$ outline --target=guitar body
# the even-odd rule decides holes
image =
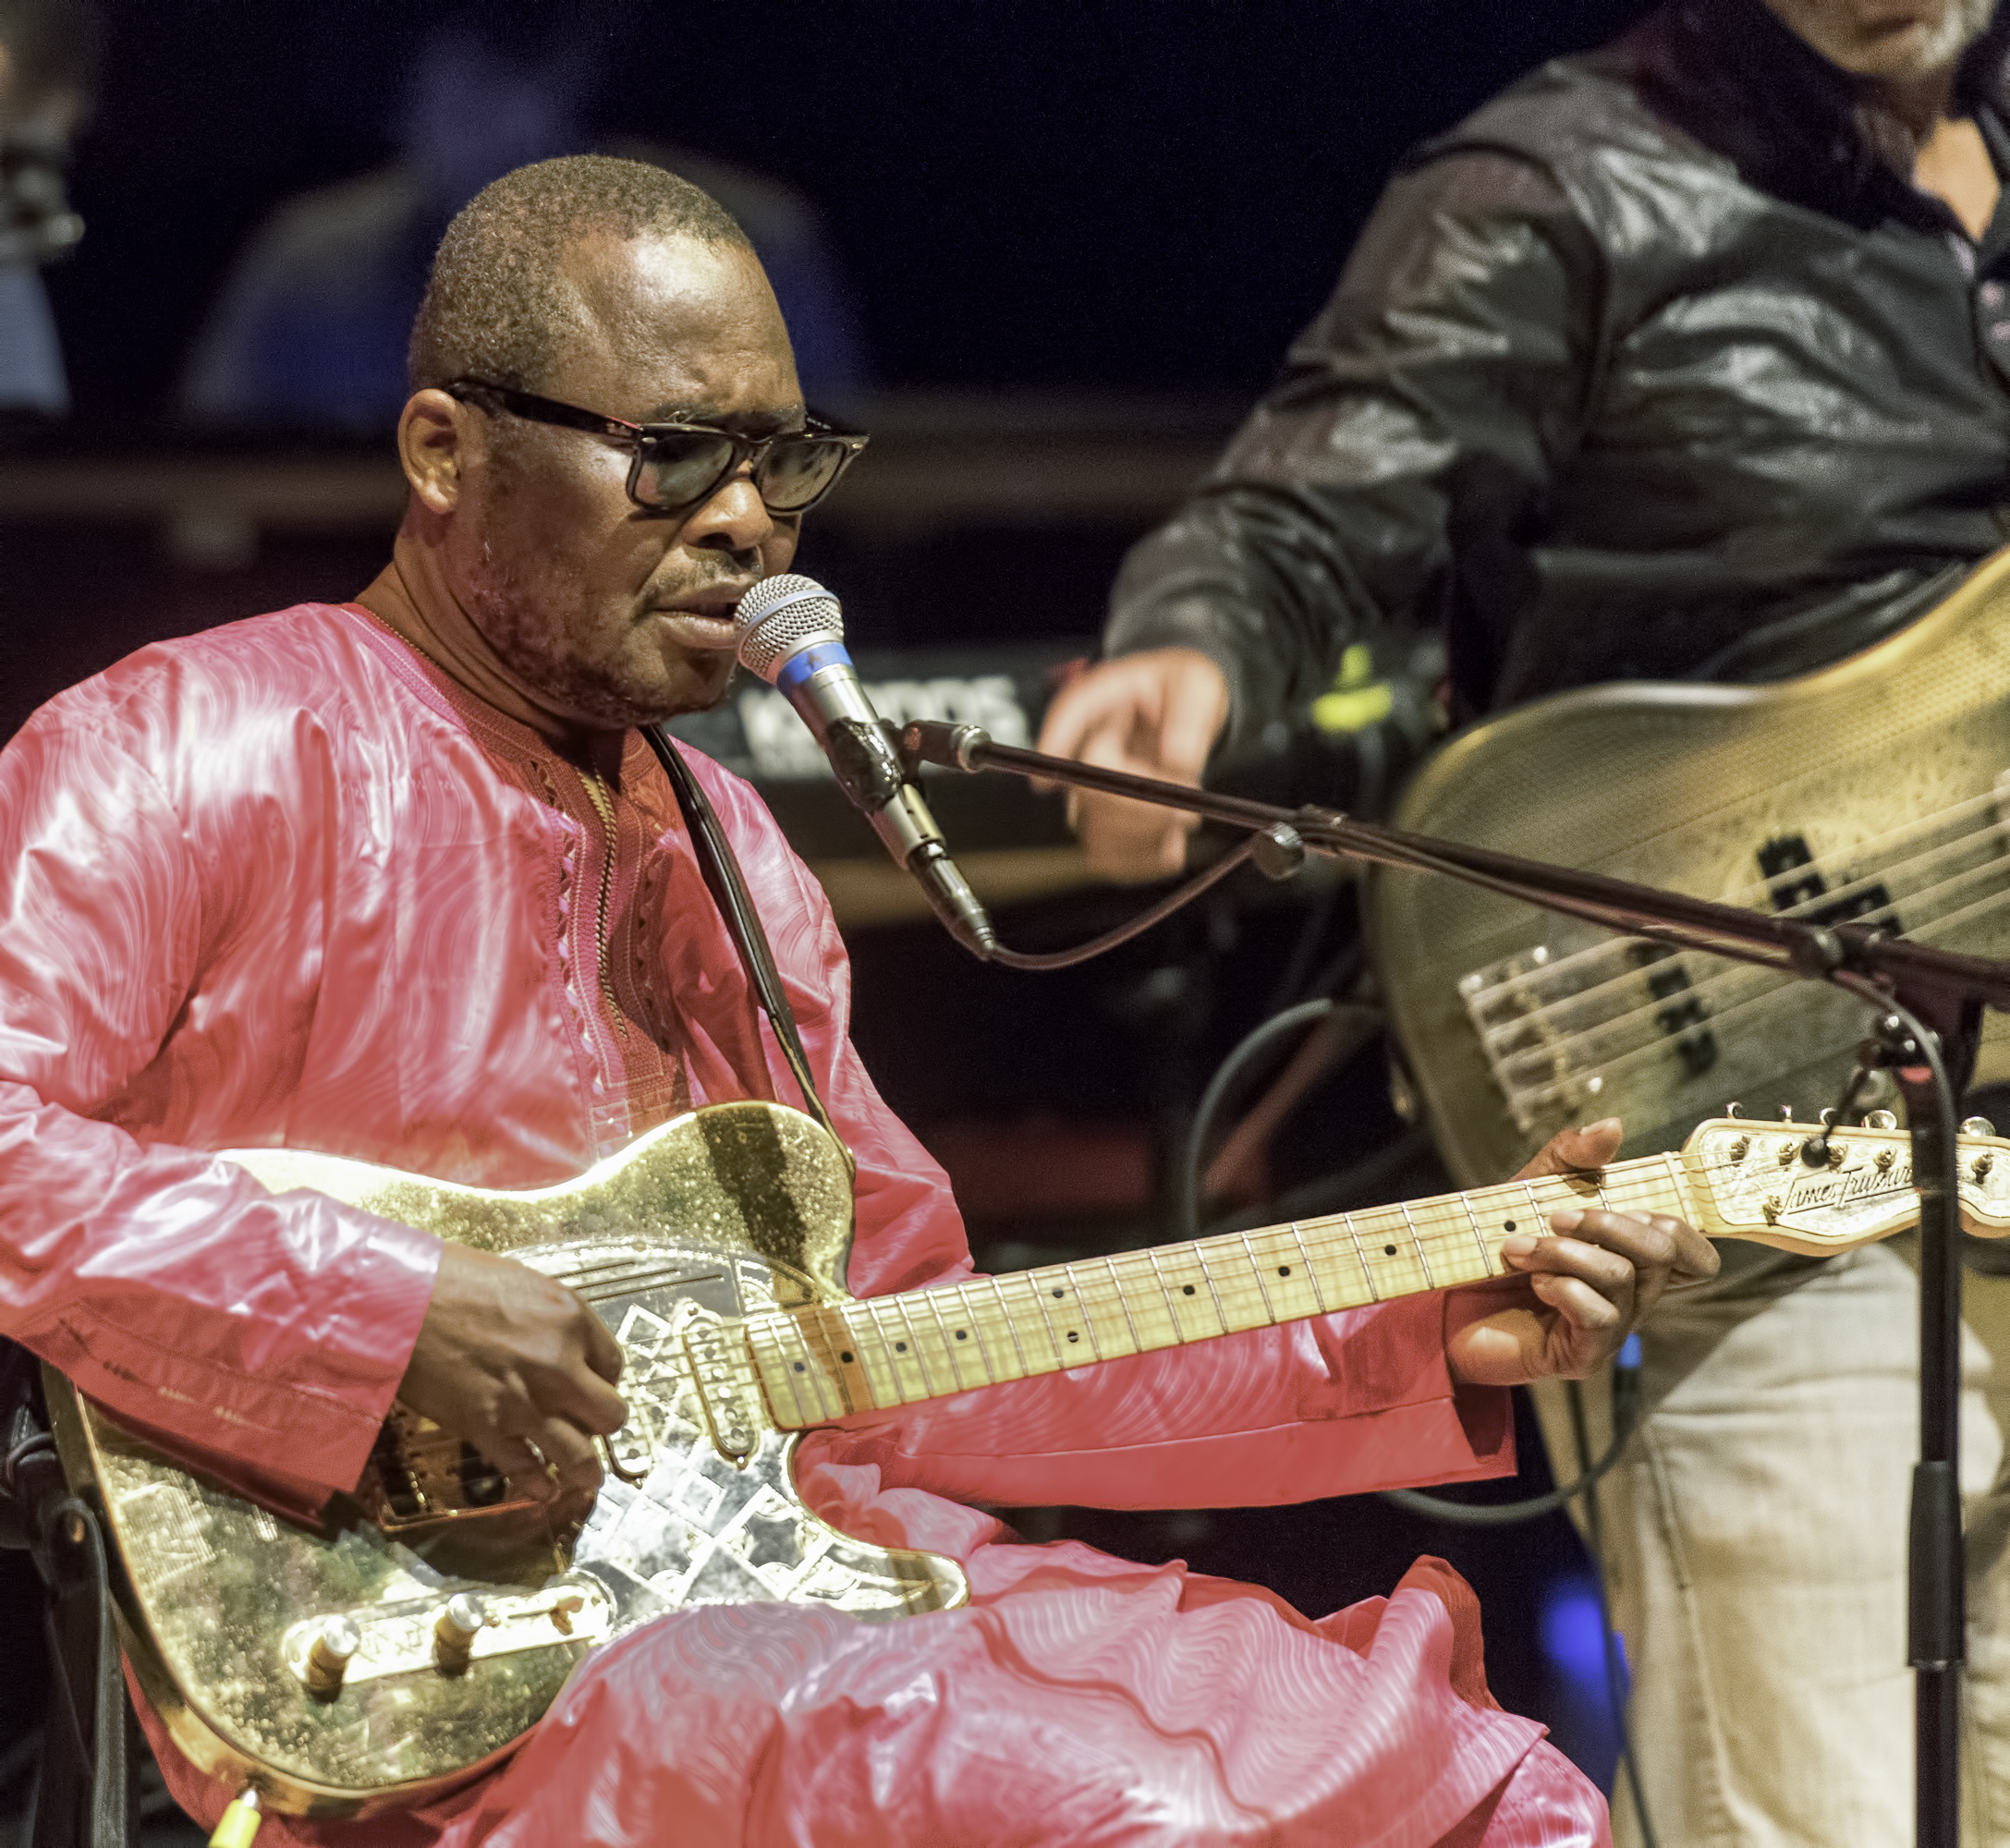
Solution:
[[[269,1808],[349,1817],[408,1805],[449,1788],[502,1755],[540,1718],[583,1655],[653,1616],[697,1603],[787,1599],[882,1620],[962,1603],[968,1591],[954,1562],[852,1541],[815,1518],[796,1493],[789,1464],[796,1438],[774,1428],[757,1393],[701,1395],[697,1381],[713,1331],[760,1311],[845,1301],[853,1183],[847,1155],[813,1121],[784,1107],[749,1102],[711,1107],[663,1125],[573,1182],[524,1194],[463,1187],[339,1159],[277,1149],[231,1154],[275,1192],[307,1186],[458,1242],[508,1254],[579,1289],[622,1342],[629,1422],[611,1443],[615,1466],[581,1533],[554,1536],[536,1509],[421,1420],[380,1446],[376,1499],[339,1497],[316,1526],[287,1520],[124,1428],[50,1372],[50,1399],[69,1480],[101,1508],[112,1546],[122,1635],[136,1672],[181,1749],[201,1768],[238,1786],[255,1777]],[[333,1688],[311,1660],[316,1635],[332,1616],[354,1624],[358,1646]],[[444,1647],[436,1626],[456,1593],[476,1595],[488,1619],[465,1647]]]
[[[1887,921],[1932,946],[1992,957],[2010,955],[2010,876],[1998,782],[2010,761],[2010,552],[1989,560],[1935,611],[1874,649],[1797,680],[1757,687],[1623,683],[1560,695],[1480,723],[1452,738],[1414,780],[1395,820],[1399,827],[1739,905],[1829,920]],[[1450,881],[1378,869],[1368,887],[1369,934],[1395,1028],[1440,1150],[1464,1185],[1514,1172],[1555,1129],[1617,1113],[1625,1119],[1628,1151],[1668,1149],[1728,1097],[1808,1117],[1836,1101],[1865,1026],[1862,1007],[1841,993],[1704,956],[1668,953]],[[1985,1041],[1982,1076],[2004,1048]]]

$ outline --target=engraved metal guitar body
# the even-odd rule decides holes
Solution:
[[[308,1185],[390,1218],[527,1262],[579,1290],[620,1338],[629,1421],[611,1442],[615,1468],[579,1536],[554,1535],[539,1512],[459,1445],[408,1414],[393,1416],[359,1498],[339,1498],[318,1526],[288,1521],[127,1429],[49,1373],[51,1404],[69,1476],[96,1495],[120,1555],[122,1638],[148,1695],[191,1760],[230,1781],[258,1776],[273,1808],[347,1816],[420,1800],[478,1769],[534,1725],[585,1651],[662,1612],[694,1603],[794,1599],[878,1620],[961,1603],[967,1591],[954,1562],[874,1547],[836,1533],[808,1512],[789,1476],[795,1438],[767,1418],[720,1331],[748,1316],[840,1296],[851,1230],[851,1173],[843,1150],[798,1113],[751,1102],[719,1106],[664,1125],[572,1185],[511,1194],[456,1186],[335,1158],[275,1149],[231,1154],[275,1192]],[[458,1637],[445,1614],[457,1594],[474,1598],[480,1623]]]
[[[1916,1210],[1907,1139],[1886,1121],[1815,1138],[1791,1125],[1705,1122],[1679,1153],[1119,1255],[859,1300],[845,1292],[853,1181],[847,1153],[811,1119],[774,1104],[716,1105],[662,1125],[570,1184],[517,1194],[469,1188],[332,1157],[265,1149],[232,1156],[275,1191],[309,1186],[374,1212],[524,1262],[568,1283],[608,1322],[622,1344],[628,1420],[609,1444],[609,1474],[582,1529],[554,1534],[540,1509],[459,1441],[401,1408],[386,1422],[363,1485],[307,1520],[274,1512],[276,1485],[231,1481],[137,1433],[46,1372],[57,1441],[71,1486],[104,1513],[123,1644],[149,1698],[190,1761],[237,1790],[253,1781],[270,1809],[351,1817],[422,1801],[490,1765],[536,1723],[587,1653],[652,1618],[698,1604],[791,1600],[877,1622],[960,1604],[968,1586],[955,1561],[865,1544],[831,1529],[802,1502],[790,1470],[796,1433],[831,1421],[1504,1275],[1500,1241],[1565,1205],[1674,1213],[1707,1232],[1810,1253],[1849,1248],[1909,1224]],[[1960,1190],[1965,1224],[1990,1236],[2010,1228],[2010,1142],[1967,1137]]]

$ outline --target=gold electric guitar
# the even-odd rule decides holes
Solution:
[[[1502,1275],[1500,1240],[1576,1203],[1679,1215],[1704,1231],[1816,1253],[1882,1238],[1914,1219],[1908,1141],[1884,1119],[1818,1144],[1808,1128],[1729,1118],[1703,1124],[1682,1150],[1557,1177],[860,1301],[844,1287],[852,1225],[850,1169],[841,1148],[804,1114],[749,1101],[707,1108],[662,1125],[571,1183],[518,1194],[475,1189],[332,1157],[270,1149],[231,1155],[274,1191],[308,1187],[462,1243],[508,1254],[577,1289],[620,1339],[629,1420],[610,1444],[612,1470],[582,1530],[563,1538],[471,1451],[401,1410],[387,1422],[363,1485],[311,1525],[285,1517],[135,1433],[48,1373],[56,1437],[72,1487],[101,1507],[113,1546],[116,1606],[128,1659],[180,1748],[201,1768],[289,1813],[359,1816],[437,1794],[504,1754],[540,1717],[586,1653],[659,1614],[700,1603],[789,1599],[876,1621],[956,1606],[968,1590],[953,1561],[854,1541],[816,1519],[793,1486],[792,1434],[835,1419]],[[1961,1198],[1970,1230],[1998,1236],[2010,1227],[2010,1142],[1964,1140]]]
[[[1993,555],[1928,615],[1867,651],[1801,678],[1762,687],[1618,684],[1564,693],[1481,723],[1455,736],[1419,771],[1395,816],[1401,828],[1818,922],[1879,922],[1933,947],[2003,960],[2010,944],[2010,551]],[[1610,933],[1447,880],[1378,870],[1367,886],[1367,920],[1383,991],[1433,1136],[1456,1180],[1513,1172],[1558,1128],[1611,1114],[1626,1120],[1628,1151],[1671,1148],[1723,1097],[1763,1098],[1806,1117],[1836,1100],[1866,1027],[1865,1008],[1839,990]],[[2010,1076],[2010,1020],[1988,1015],[1979,1080]]]

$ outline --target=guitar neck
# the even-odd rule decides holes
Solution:
[[[1549,1213],[1574,1206],[1695,1217],[1681,1156],[1663,1154],[1611,1165],[1600,1173],[1513,1182],[1427,1200],[1306,1220],[1109,1258],[1097,1258],[929,1289],[759,1316],[744,1324],[749,1351],[777,1426],[806,1429],[858,1412],[886,1410],[944,1395],[1504,1276],[1500,1242],[1517,1233],[1544,1233]]]

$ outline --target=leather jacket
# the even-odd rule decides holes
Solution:
[[[2004,536],[2010,431],[2010,205],[1975,244],[1943,203],[1909,185],[1912,140],[1756,0],[1674,0],[1603,51],[1546,65],[1406,160],[1365,230],[1329,304],[1291,348],[1280,377],[1187,505],[1127,557],[1115,595],[1108,651],[1186,643],[1219,661],[1234,690],[1229,755],[1327,686],[1346,643],[1437,622],[1447,644],[1455,719],[1588,683],[1626,678],[1766,681],[1803,671],[1870,644],[1927,608]],[[2003,38],[1994,29],[1964,63],[1963,94],[2003,172],[2010,166]]]

